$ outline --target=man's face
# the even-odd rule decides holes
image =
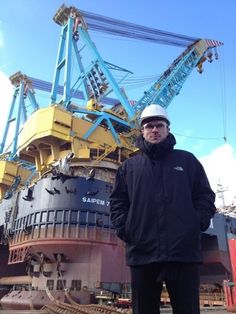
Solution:
[[[155,144],[159,143],[164,140],[168,136],[169,132],[169,127],[165,120],[152,120],[154,121],[149,121],[149,122],[143,125],[141,130],[144,138],[147,141],[153,144]]]

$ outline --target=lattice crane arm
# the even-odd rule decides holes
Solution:
[[[165,108],[169,106],[174,97],[179,94],[179,93],[182,88],[184,83],[196,66],[200,74],[203,70],[202,68],[203,62],[207,61],[212,62],[214,57],[218,60],[218,55],[215,47],[222,45],[222,43],[217,41],[207,40],[201,39],[196,42],[186,49],[171,65],[159,78],[150,88],[148,91],[144,92],[144,94],[139,101],[135,104],[134,108],[136,113],[136,119],[140,116],[141,111],[146,107],[152,103],[156,103],[159,104]],[[213,50],[215,50],[213,54]]]

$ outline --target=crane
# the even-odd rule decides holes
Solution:
[[[24,100],[27,96],[34,111],[39,109],[34,93],[33,88],[51,92],[50,104],[60,104],[68,111],[88,118],[93,122],[83,135],[83,140],[88,140],[98,127],[102,125],[108,128],[117,146],[121,145],[120,133],[127,134],[138,127],[138,121],[141,111],[151,103],[158,103],[164,107],[168,107],[171,102],[180,91],[185,81],[196,67],[201,74],[202,64],[207,60],[212,63],[213,57],[218,58],[216,48],[224,43],[215,40],[201,39],[163,31],[98,15],[62,5],[53,17],[54,22],[61,26],[61,34],[54,76],[52,83],[30,77],[17,73],[17,85],[14,80],[16,90],[13,99],[3,138],[0,147],[0,153],[4,152],[7,134],[9,126],[13,119],[13,110],[16,98],[19,97],[19,107],[16,119],[17,120],[12,152],[10,159],[16,158],[20,116],[24,117],[23,123],[27,119]],[[88,29],[104,32],[115,35],[169,45],[173,45],[187,48],[175,59],[169,68],[161,75],[136,103],[132,106],[127,96],[112,75],[112,71],[123,72],[125,77],[133,72],[103,60],[89,34]],[[78,69],[76,77],[72,78],[72,59],[74,53]],[[91,58],[86,64],[82,62],[84,50]],[[73,98],[79,99],[80,104],[73,104]],[[115,94],[116,98],[108,97],[111,93]],[[107,109],[107,105],[112,105],[111,109]],[[29,84],[32,88],[25,89]]]

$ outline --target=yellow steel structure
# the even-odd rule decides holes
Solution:
[[[125,159],[136,150],[129,136],[123,134],[119,134],[120,145],[118,146],[116,142],[108,128],[104,126],[98,126],[87,140],[83,139],[84,134],[91,128],[93,121],[86,120],[82,117],[76,116],[59,105],[53,105],[49,107],[40,109],[33,113],[24,124],[22,131],[19,137],[19,141],[18,152],[20,160],[26,161],[35,164],[37,171],[41,174],[49,170],[51,165],[65,156],[70,152],[74,152],[74,161],[83,163],[84,162],[89,163],[93,166],[98,166],[100,161],[105,160],[111,160],[108,155],[113,154],[112,161],[118,164],[122,159],[122,155]],[[17,175],[20,177],[20,183],[18,187],[22,187],[31,175],[31,171],[23,167],[15,161],[10,161],[3,157],[0,161],[0,200],[4,198],[5,192],[11,188]]]
[[[59,105],[54,105],[49,107],[38,110],[27,120],[19,137],[19,148],[18,150],[20,159],[35,163],[37,169],[40,173],[46,171],[51,164],[66,156],[70,152],[74,152],[74,159],[78,161],[90,161],[96,164],[103,159],[107,158],[109,154],[119,149],[121,154],[126,157],[136,149],[131,143],[131,139],[120,134],[119,137],[121,145],[117,145],[109,129],[103,126],[98,126],[87,140],[83,139],[84,134],[90,129],[93,123],[81,117],[76,116]],[[117,163],[121,160],[117,158]]]
[[[15,180],[16,176],[20,176],[20,186],[23,186],[25,181],[26,181],[31,174],[31,171],[21,167],[20,165],[13,161],[0,160],[0,198],[1,200],[4,196],[6,192],[13,184]]]

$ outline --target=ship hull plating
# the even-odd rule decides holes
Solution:
[[[227,278],[232,278],[232,263],[229,252],[229,241],[228,243],[229,234],[236,234],[236,219],[232,217],[225,215],[221,213],[217,213],[212,220],[209,228],[202,235],[203,262],[203,264],[201,267],[201,282],[204,284],[214,284],[219,286],[223,286],[223,281]]]
[[[92,302],[83,291],[88,290],[90,295],[96,291],[107,290],[113,293],[121,294],[122,285],[129,282],[129,271],[125,264],[124,246],[117,238],[110,222],[109,209],[109,197],[112,187],[110,183],[93,178],[60,175],[50,176],[41,179],[34,186],[20,191],[11,198],[2,202],[2,206],[7,214],[10,207],[12,211],[5,232],[8,236],[9,246],[9,264],[17,266],[24,261],[28,263],[27,272],[32,278],[32,290],[41,291],[44,296],[46,287],[53,291],[61,291],[62,296],[65,288],[73,291],[73,298],[81,303]],[[20,308],[38,308],[38,293],[34,292],[35,296],[35,302],[31,302],[29,307],[29,299],[25,296],[28,294],[24,291],[17,297],[11,293],[0,300],[4,309],[17,308],[16,300],[20,298]],[[50,302],[49,298],[45,297],[45,301]]]

